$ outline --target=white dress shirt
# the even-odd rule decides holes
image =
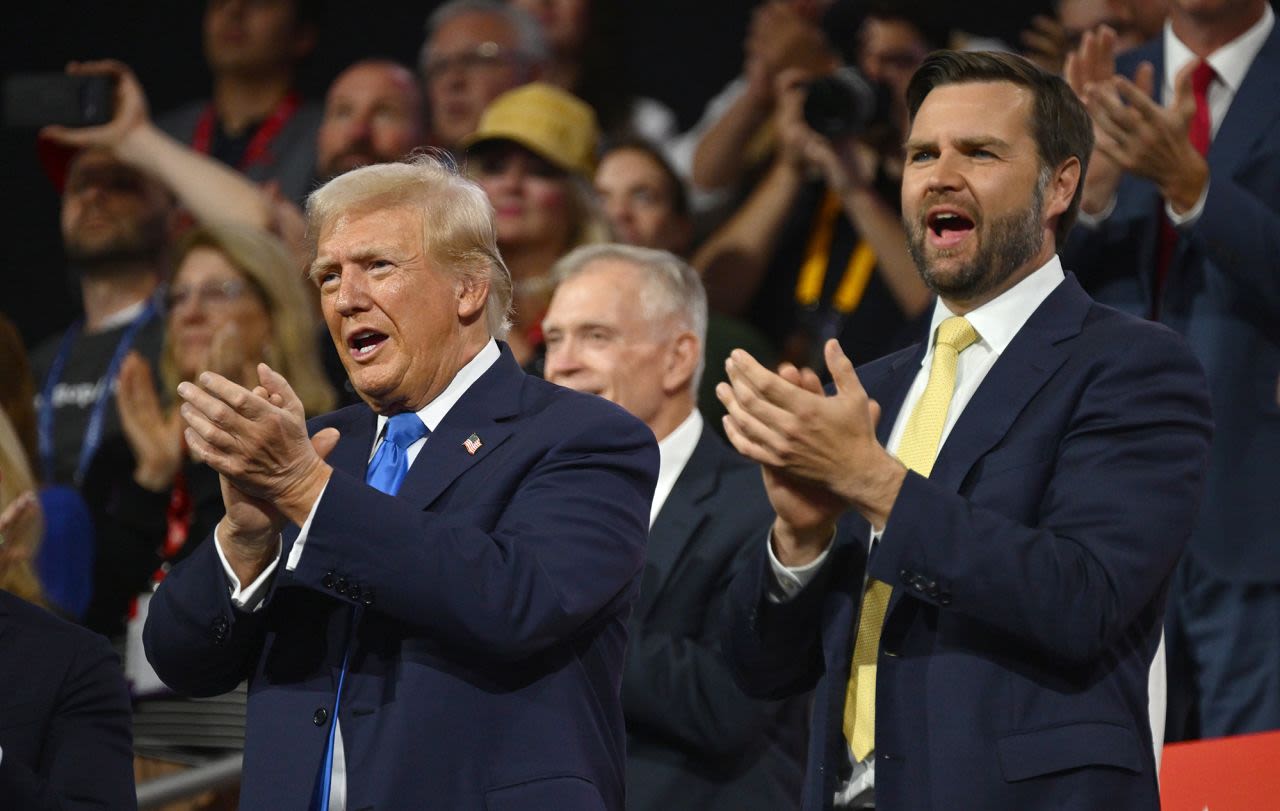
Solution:
[[[649,526],[652,527],[660,511],[692,455],[700,438],[704,424],[704,419],[695,407],[682,423],[658,443],[660,457],[659,472],[651,506]]]
[[[483,349],[457,373],[446,388],[429,403],[416,413],[430,431],[434,431],[447,414],[463,395],[501,356],[496,341],[490,339]],[[242,590],[238,579],[232,570],[223,552],[215,531],[215,544],[232,592],[231,600],[241,610],[255,610],[260,606],[269,582],[279,562],[279,555],[254,582]],[[335,740],[331,778],[329,811],[346,811],[345,753],[339,720],[335,715]],[[286,565],[286,570],[294,571],[300,562],[309,529],[324,494],[323,490],[312,506],[295,542]],[[388,417],[378,414],[375,440],[368,456],[371,460],[382,440]],[[424,436],[405,449],[410,468],[430,436]]]
[[[955,387],[938,447],[942,448],[956,422],[990,370],[1032,314],[1066,277],[1056,254],[1044,265],[1003,293],[965,316],[977,333],[978,339],[960,354],[957,365]],[[912,384],[896,417],[886,448],[891,454],[896,452],[910,414],[925,390],[934,356],[933,339],[940,324],[955,314],[938,298],[932,316],[927,350]],[[838,787],[834,803],[836,808],[855,808],[874,801],[874,753],[863,761],[853,763],[853,772],[848,782]],[[812,580],[828,557],[830,546],[815,561],[802,567],[786,567],[778,561],[769,543],[768,554],[776,582],[774,592],[786,598],[793,596]]]

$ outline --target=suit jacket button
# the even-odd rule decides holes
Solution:
[[[333,588],[334,584],[334,573],[330,571],[323,576],[321,583],[324,588]]]
[[[944,606],[949,606],[952,601],[952,596],[946,592],[942,592],[937,598],[940,605]]]
[[[351,584],[346,595],[352,600],[358,602],[359,602],[363,593],[359,584]]]
[[[313,715],[313,724],[317,726],[322,726],[326,723],[328,716],[327,708],[321,707],[316,709]]]
[[[906,583],[911,584],[914,578],[913,572],[904,568],[899,571],[900,578]]]
[[[335,580],[334,589],[339,595],[344,595],[347,593],[348,585],[348,580],[344,577],[340,576]]]
[[[363,590],[363,594],[361,602],[365,607],[369,607],[373,606],[375,601],[374,590],[370,587],[365,587]]]

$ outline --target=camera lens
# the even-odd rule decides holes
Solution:
[[[876,92],[865,78],[851,68],[846,67],[826,76],[820,77],[809,83],[803,109],[804,119],[810,128],[827,138],[837,138],[858,134],[874,119],[878,111],[878,100]]]

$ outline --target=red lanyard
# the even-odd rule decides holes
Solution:
[[[272,143],[296,112],[300,105],[300,98],[296,92],[290,91],[280,101],[269,116],[258,128],[249,142],[237,167],[240,171],[244,171],[269,157]],[[203,154],[209,154],[212,143],[216,116],[214,105],[209,103],[198,119],[192,140],[192,148]]]

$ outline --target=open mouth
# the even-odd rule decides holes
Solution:
[[[363,359],[372,355],[387,339],[387,335],[378,331],[369,329],[363,329],[348,335],[347,342],[350,354],[357,359]]]
[[[952,247],[963,241],[975,228],[974,220],[963,213],[953,209],[936,209],[929,213],[926,219],[926,224],[930,234],[930,242],[939,247]]]

